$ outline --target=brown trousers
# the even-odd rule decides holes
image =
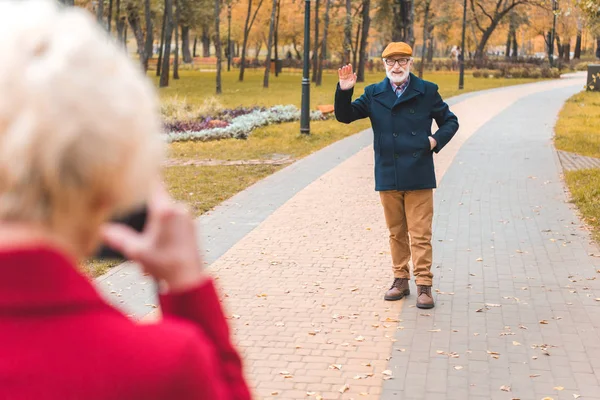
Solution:
[[[431,273],[432,257],[432,247],[433,193],[432,189],[410,191],[381,191],[380,195],[386,221],[390,234],[389,239],[393,265],[394,277],[410,279],[409,263],[412,252],[413,272],[417,285],[431,286],[433,274]]]

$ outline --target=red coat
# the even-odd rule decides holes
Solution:
[[[186,292],[161,296],[163,322],[140,326],[104,302],[87,278],[80,274],[69,260],[57,252],[48,248],[0,251],[0,400],[70,400],[119,399],[128,400],[172,399],[243,400],[251,397],[243,376],[240,357],[230,341],[229,331],[212,280]]]

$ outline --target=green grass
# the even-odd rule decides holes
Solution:
[[[558,150],[567,151],[593,157],[600,157],[600,93],[583,91],[573,96],[566,102],[561,111],[555,127],[555,145]],[[592,228],[593,236],[596,241],[600,241],[600,169],[587,169],[575,171],[565,171],[565,180],[572,197],[572,201],[578,208],[587,224]]]
[[[218,204],[259,180],[277,171],[282,166],[270,165],[246,165],[242,166],[222,166],[218,167],[202,166],[177,166],[168,168],[163,172],[170,192],[173,197],[188,204],[195,215],[200,215],[211,209]]]
[[[572,196],[572,201],[578,208],[586,223],[591,226],[594,239],[600,243],[600,169],[584,169],[586,170],[568,171],[565,174],[565,179]]]
[[[555,147],[560,150],[578,153],[582,155],[600,158],[600,134],[599,130],[600,124],[600,92],[584,92],[572,96],[566,103],[560,113],[555,129]]]

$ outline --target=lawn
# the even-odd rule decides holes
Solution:
[[[600,96],[599,92],[582,92],[575,95],[568,100],[561,111],[555,129],[555,145],[558,150],[573,152],[588,156],[600,158]],[[593,236],[596,241],[600,241],[600,169],[586,169],[577,171],[565,171],[565,179],[571,194],[572,200],[577,206],[584,219],[591,227],[593,231]]]

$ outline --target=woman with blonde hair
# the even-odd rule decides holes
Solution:
[[[22,1],[0,1],[0,51],[4,57],[0,65],[0,344],[0,399],[247,399],[251,397],[244,379],[240,357],[230,341],[229,330],[212,281],[202,270],[193,220],[156,182],[163,152],[156,94],[143,74],[82,9],[60,7],[47,0]],[[76,270],[79,262],[94,253],[102,241],[139,263],[159,283],[163,319],[159,323],[139,325],[103,301],[89,280]],[[124,226],[106,224],[111,217],[134,209],[142,204],[148,204],[149,218],[145,230],[140,234]]]

